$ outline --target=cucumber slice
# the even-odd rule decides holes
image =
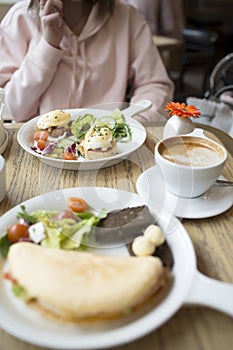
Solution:
[[[110,116],[104,116],[100,118],[97,120],[97,124],[99,120],[103,125],[108,127],[111,130],[113,130],[115,126],[116,122],[114,118]]]
[[[114,119],[116,123],[123,123],[125,122],[125,118],[121,111],[119,110],[121,109],[116,108],[118,109],[113,110],[111,114],[111,115]]]
[[[71,131],[74,136],[78,139],[84,138],[83,137],[93,124],[94,124],[95,120],[94,116],[90,114],[85,114],[84,116],[80,116],[72,123],[71,127]]]
[[[62,159],[63,157],[64,150],[61,148],[56,148],[53,150],[54,151],[46,155],[46,157],[58,159]]]
[[[75,142],[77,141],[77,140],[71,137],[65,137],[67,138],[60,139],[57,143],[56,148],[60,149],[60,148],[64,149],[71,145]]]

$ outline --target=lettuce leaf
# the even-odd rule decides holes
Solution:
[[[0,240],[0,253],[4,259],[7,257],[8,251],[11,244],[12,243],[8,240],[7,235],[7,231],[6,231],[1,235]]]

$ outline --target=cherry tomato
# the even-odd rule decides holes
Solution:
[[[28,226],[27,226],[23,224],[18,223],[14,224],[10,227],[9,228],[7,234],[7,238],[8,238],[10,242],[14,243],[19,241],[22,237],[26,237],[25,238],[29,237],[29,235]]]
[[[64,210],[60,212],[56,215],[56,220],[68,219],[72,219],[76,221],[78,221],[78,219],[76,215],[70,210]]]
[[[86,202],[83,199],[75,197],[70,197],[68,200],[68,205],[71,210],[75,212],[82,212],[86,210],[88,206]]]
[[[39,141],[37,140],[42,140],[47,141],[49,135],[47,131],[36,131],[34,134],[34,140]]]
[[[77,160],[77,158],[73,153],[66,151],[64,151],[63,155],[63,159],[66,160]]]
[[[37,147],[41,150],[43,150],[46,146],[47,142],[44,140],[41,139],[37,141]]]
[[[18,283],[16,282],[18,281],[14,278],[12,276],[10,272],[6,272],[5,274],[4,272],[4,278],[10,281],[14,284]]]

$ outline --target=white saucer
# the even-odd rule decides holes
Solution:
[[[165,210],[169,212],[173,215],[182,218],[194,219],[211,217],[222,213],[229,209],[233,204],[233,187],[213,186],[205,194],[197,198],[189,199],[178,197],[167,191],[165,187],[164,179],[158,167],[156,166],[148,169],[139,176],[136,186],[138,194],[142,196],[146,201],[156,205],[156,207],[161,213]],[[222,176],[220,176],[221,179],[226,179]]]
[[[5,138],[4,142],[0,147],[0,154],[2,154],[5,150],[7,148],[9,136],[7,131],[5,130],[4,129],[5,133]]]

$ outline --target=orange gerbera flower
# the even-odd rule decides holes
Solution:
[[[201,113],[200,113],[199,109],[192,105],[187,106],[185,103],[173,102],[171,102],[166,105],[166,110],[168,110],[170,115],[176,115],[181,117],[184,118],[192,117],[197,118],[199,117]]]

